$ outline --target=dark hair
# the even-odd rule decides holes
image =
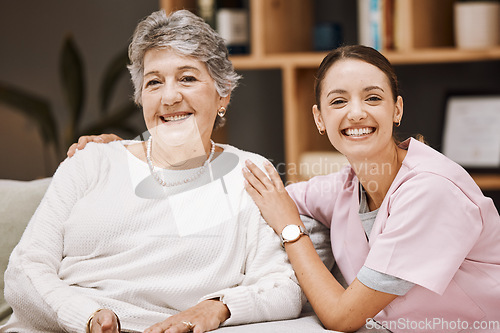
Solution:
[[[379,52],[373,48],[361,45],[351,45],[340,47],[329,52],[327,56],[323,60],[318,69],[316,75],[314,88],[317,107],[320,109],[320,105],[321,85],[328,70],[333,64],[340,60],[349,59],[357,59],[366,62],[375,66],[385,73],[390,83],[394,101],[396,102],[399,95],[399,91],[397,77],[393,68],[389,61]]]

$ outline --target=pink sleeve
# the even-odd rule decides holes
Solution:
[[[443,177],[428,173],[417,175],[403,184],[391,195],[389,204],[388,217],[379,234],[374,240],[364,265],[377,271],[398,277],[422,286],[438,294],[442,294],[463,262],[480,235],[482,228],[482,221],[479,209],[456,185]]]
[[[331,220],[336,199],[343,188],[343,181],[346,175],[341,172],[324,176],[317,176],[305,182],[301,182],[289,185],[286,188],[289,194],[294,201],[298,208],[299,214],[311,217],[320,222],[329,228],[331,224]]]

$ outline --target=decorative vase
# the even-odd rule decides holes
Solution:
[[[459,1],[454,4],[455,26],[455,36],[456,46],[461,49],[480,49],[494,47],[499,45],[500,27],[500,2],[496,1]]]

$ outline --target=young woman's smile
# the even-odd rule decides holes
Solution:
[[[374,133],[375,129],[374,127],[358,127],[356,128],[348,128],[341,130],[342,134],[350,138],[356,139],[359,138],[364,138]]]

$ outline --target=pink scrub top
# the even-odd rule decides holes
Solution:
[[[368,241],[359,217],[359,183],[353,169],[348,166],[338,173],[315,177],[308,181],[290,185],[287,189],[297,206],[301,215],[307,215],[330,227],[332,248],[336,261],[346,281],[351,285],[362,266],[412,282],[416,285],[405,295],[397,298],[378,314],[374,319],[394,332],[500,332],[500,218],[492,200],[484,196],[472,178],[462,167],[428,146],[414,139],[408,139],[400,145],[409,150],[379,210]]]

